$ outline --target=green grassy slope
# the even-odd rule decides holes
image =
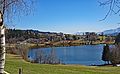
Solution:
[[[120,67],[98,67],[88,66],[72,65],[47,65],[41,64],[43,65],[39,64],[33,64],[25,61],[21,59],[22,58],[16,55],[7,54],[6,57],[6,63],[5,70],[11,74],[18,74],[18,70],[21,66],[23,69],[23,74],[120,74]]]

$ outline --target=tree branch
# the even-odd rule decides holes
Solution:
[[[115,15],[118,14],[120,15],[120,0],[108,0],[104,2],[100,2],[98,1],[100,5],[101,6],[105,6],[109,5],[109,7],[108,11],[103,19],[99,21],[103,21],[103,20],[107,19],[107,18],[110,14],[114,13]]]

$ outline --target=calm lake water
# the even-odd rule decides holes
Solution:
[[[89,65],[98,65],[103,64],[105,63],[101,60],[103,48],[103,45],[84,45],[82,46],[78,46],[64,47],[54,47],[55,52],[57,57],[63,62],[61,63],[70,64],[74,64]],[[28,51],[28,57],[29,55],[31,60],[32,59],[36,58],[35,55],[35,53],[40,51],[41,50],[45,52],[46,54],[50,53],[50,52],[52,48],[41,48],[37,49],[30,49],[29,53]]]

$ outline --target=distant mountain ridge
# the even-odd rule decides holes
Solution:
[[[103,34],[106,35],[110,35],[115,36],[119,34],[120,32],[120,26],[119,28],[107,30],[103,31]]]
[[[103,32],[104,35],[108,35],[115,36],[119,34],[120,32],[120,26],[119,28],[106,30],[102,32],[95,32],[98,34],[102,34]],[[86,33],[84,32],[77,32],[73,34],[77,35],[82,35]]]

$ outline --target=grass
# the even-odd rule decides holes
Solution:
[[[9,54],[7,54],[6,57],[6,62],[5,71],[9,72],[11,74],[18,74],[18,69],[22,67],[23,71],[23,74],[120,74],[120,67],[105,67],[107,66],[103,67],[88,66],[74,65],[56,65],[40,64],[35,64],[24,61],[20,56]]]

